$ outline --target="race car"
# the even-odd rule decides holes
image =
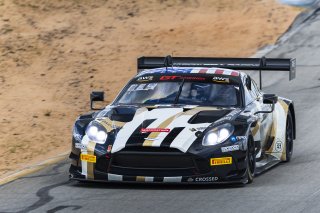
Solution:
[[[176,57],[142,57],[138,59],[138,73],[124,88],[111,104],[101,109],[97,109],[94,102],[104,100],[104,92],[98,91],[92,92],[90,96],[92,112],[80,116],[76,121],[73,129],[72,148],[70,155],[72,162],[69,170],[71,179],[83,181],[122,182],[164,183],[205,183],[209,184],[222,183],[251,183],[256,175],[281,162],[289,162],[293,152],[293,141],[296,137],[296,126],[294,105],[292,100],[271,94],[263,93],[252,78],[242,70],[261,71],[266,71],[270,70],[289,71],[290,80],[295,78],[295,59],[257,58],[210,58]]]

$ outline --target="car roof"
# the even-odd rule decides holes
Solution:
[[[204,74],[213,75],[223,75],[227,76],[240,77],[241,72],[229,69],[217,68],[211,67],[213,68],[199,67],[167,67],[168,68],[164,67],[160,68],[157,68],[144,70],[138,73],[136,77],[138,77],[147,74],[195,74],[199,74],[206,75]]]

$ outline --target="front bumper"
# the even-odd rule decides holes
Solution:
[[[130,176],[120,175],[109,173],[101,173],[96,170],[94,179],[88,179],[83,175],[75,168],[71,165],[70,170],[69,180],[75,180],[89,182],[114,182],[131,183],[164,184],[222,184],[230,184],[247,183],[247,179],[243,176],[242,178],[238,179],[219,179],[219,177],[213,176],[209,176],[210,174],[202,176],[197,176],[169,177],[161,177],[139,176]]]
[[[221,147],[217,147],[209,149],[207,148],[193,152],[183,153],[178,150],[172,149],[150,148],[148,149],[139,147],[145,151],[142,151],[135,148],[121,151],[112,155],[107,158],[105,154],[100,152],[96,153],[97,161],[93,165],[93,174],[89,177],[85,172],[81,172],[83,163],[80,159],[80,155],[71,154],[69,158],[73,159],[73,163],[70,168],[70,179],[103,182],[127,182],[150,183],[204,183],[208,184],[213,183],[246,183],[246,150],[240,150],[223,153],[221,151]],[[213,158],[225,158],[227,157],[232,158],[232,164],[211,166],[210,160]]]

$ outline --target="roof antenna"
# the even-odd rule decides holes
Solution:
[[[174,53],[172,51],[171,57],[172,55],[171,59],[171,63],[172,61],[171,66],[173,71],[173,61]]]
[[[166,68],[166,73],[168,71],[168,67],[171,66],[173,66],[172,58],[171,55],[167,55],[164,60],[164,65]]]
[[[266,58],[264,55],[261,59],[260,57],[260,63],[259,78],[260,90],[262,90],[262,68],[266,66]]]

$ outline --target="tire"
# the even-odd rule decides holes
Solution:
[[[286,160],[283,162],[289,162],[291,160],[293,152],[293,123],[292,116],[289,110],[287,117],[286,126],[286,144]]]
[[[247,172],[246,170],[247,178],[247,184],[251,184],[253,181],[256,165],[255,147],[253,139],[251,135],[248,139],[247,156]]]

